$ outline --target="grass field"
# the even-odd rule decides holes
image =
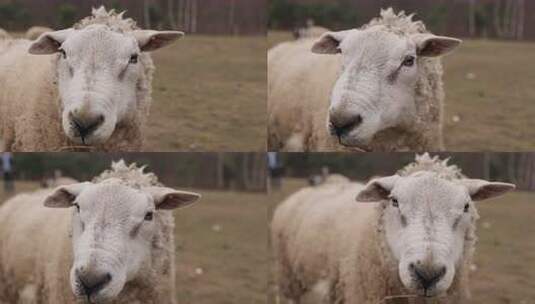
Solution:
[[[524,43],[480,40],[466,40],[456,52],[444,58],[444,77],[446,97],[445,101],[444,132],[446,151],[529,151],[535,149],[535,85],[535,43]],[[268,46],[271,47],[282,41],[291,40],[290,32],[269,32],[268,37]]]
[[[154,151],[265,151],[266,139],[266,41],[264,36],[252,37],[187,36],[171,46],[155,52],[153,56],[157,68],[153,86],[153,103],[149,120],[147,149]]]
[[[476,248],[475,259],[476,271],[472,272],[470,283],[473,299],[471,303],[478,304],[482,303],[489,304],[535,304],[535,227],[532,223],[535,212],[535,193],[530,193],[517,191],[498,198],[479,203],[477,207],[481,218],[478,223],[478,233],[479,240]],[[285,179],[281,190],[274,192],[270,195],[271,209],[293,192],[306,185],[306,181],[297,179]],[[274,303],[273,286],[274,278],[270,276],[269,303]]]
[[[203,195],[202,199],[195,205],[175,212],[176,234],[176,257],[177,299],[180,304],[196,303],[195,304],[265,303],[267,288],[267,276],[269,265],[267,246],[267,227],[266,220],[268,197],[262,193],[219,192],[193,189]],[[38,188],[38,183],[16,183],[18,193]],[[8,196],[1,188],[0,193],[0,206]]]

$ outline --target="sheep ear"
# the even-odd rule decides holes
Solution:
[[[413,39],[417,46],[417,55],[424,57],[434,57],[441,56],[447,54],[451,52],[459,46],[462,42],[462,40],[450,37],[442,36],[438,36],[430,34],[414,34]]]
[[[166,46],[172,43],[185,35],[183,32],[175,31],[164,31],[142,30],[133,31],[133,35],[138,42],[140,48],[142,52],[148,52],[156,50]]]
[[[332,32],[328,32],[321,35],[319,39],[314,43],[311,49],[312,52],[318,54],[336,54],[341,52],[339,46],[342,40],[351,32],[357,30],[346,30],[344,31]]]
[[[514,184],[498,182],[491,182],[483,180],[477,179],[464,179],[460,181],[468,190],[470,196],[473,201],[478,201],[487,199],[499,196],[504,194],[509,191],[513,190],[517,187]]]
[[[28,50],[30,54],[38,55],[42,55],[53,54],[59,51],[62,44],[74,30],[72,29],[67,29],[63,30],[44,33],[31,44]]]
[[[66,208],[71,207],[76,197],[88,186],[93,184],[89,182],[82,182],[84,183],[70,184],[72,185],[61,186],[55,189],[52,194],[47,197],[44,202],[44,207],[57,208]]]
[[[177,208],[181,208],[192,204],[198,200],[202,196],[196,193],[176,190],[170,188],[162,187],[148,187],[143,189],[148,192],[153,198],[155,203],[156,209],[163,209],[168,210]]]
[[[377,202],[388,198],[396,182],[400,178],[399,174],[387,177],[379,178],[373,180],[369,182],[363,190],[357,195],[356,200],[359,202]]]

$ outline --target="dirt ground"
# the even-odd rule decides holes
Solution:
[[[153,85],[153,102],[148,123],[147,137],[145,150],[157,152],[176,151],[195,151],[208,152],[212,151],[249,152],[266,151],[266,110],[267,71],[266,60],[266,36],[241,37],[187,35],[173,44],[152,53],[156,69]],[[22,38],[24,33],[12,33],[17,38]]]
[[[489,304],[535,304],[535,227],[532,223],[535,212],[535,193],[517,191],[498,198],[478,203],[477,206],[480,216],[477,233],[479,240],[477,244],[474,262],[477,268],[471,275],[470,284],[473,298],[471,303],[478,304],[482,303]],[[270,215],[275,206],[290,194],[307,185],[306,180],[298,179],[284,179],[280,191],[273,191],[270,195]],[[274,303],[274,286],[273,269],[271,269],[270,285],[268,303]]]
[[[202,199],[190,207],[175,211],[176,235],[176,258],[177,298],[180,304],[196,303],[195,304],[265,303],[267,290],[267,275],[269,267],[267,244],[267,228],[266,219],[268,199],[264,193],[247,193],[212,191],[197,189],[187,189],[203,194]],[[16,182],[17,192],[30,191],[39,187],[37,183],[23,182]],[[3,192],[3,186],[0,190],[0,206],[9,195]]]
[[[253,37],[187,36],[171,46],[155,52],[153,56],[157,68],[153,86],[153,103],[149,120],[147,149],[155,151],[265,151],[266,141],[266,92],[267,88],[266,63],[266,41],[264,36]]]
[[[535,149],[535,103],[535,69],[533,63],[535,59],[535,43],[525,43],[479,40],[465,40],[459,49],[443,59],[446,96],[445,100],[444,133],[446,151],[529,151]],[[292,39],[291,34],[287,32],[269,32],[268,37],[268,46],[272,47],[278,43]]]

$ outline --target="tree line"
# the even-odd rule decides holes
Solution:
[[[141,27],[153,29],[175,29],[184,31],[188,33],[234,35],[243,35],[264,34],[266,26],[266,0],[123,0],[46,0],[46,9],[43,9],[43,0],[0,0],[0,26],[7,30],[14,31],[24,30],[29,27],[35,25],[47,26],[58,29],[70,27],[77,21],[89,15],[92,7],[104,5],[108,8],[113,8],[117,11],[127,11],[126,16],[133,18]]]
[[[48,178],[52,178],[58,170],[65,176],[71,177],[81,181],[91,180],[94,176],[109,168],[112,162],[123,159],[128,163],[136,163],[141,166],[146,166],[146,172],[154,172],[164,184],[171,186],[242,191],[265,191],[266,171],[265,155],[261,153],[113,153],[14,153],[14,159],[15,175],[17,179],[39,181]]]
[[[313,19],[317,24],[334,29],[344,29],[357,27],[368,22],[372,18],[377,16],[381,8],[393,7],[396,11],[404,10],[408,13],[416,13],[415,19],[423,20],[429,29],[437,34],[444,34],[461,37],[510,39],[515,40],[535,40],[535,1],[515,0],[338,0],[332,1],[310,0],[270,0],[269,5],[269,12],[268,23],[270,29],[279,29],[288,30],[305,25],[307,19]]]

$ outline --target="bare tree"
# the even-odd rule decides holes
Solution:
[[[177,26],[176,21],[174,16],[174,12],[175,12],[173,8],[174,0],[167,0],[167,6],[169,26],[171,26],[172,29],[177,29]]]
[[[144,0],[143,3],[143,10],[144,14],[145,28],[148,29],[152,28],[151,24],[150,15],[150,0]]]
[[[476,7],[476,0],[470,0],[469,6],[468,23],[470,36],[473,37],[476,35],[475,21]]]

